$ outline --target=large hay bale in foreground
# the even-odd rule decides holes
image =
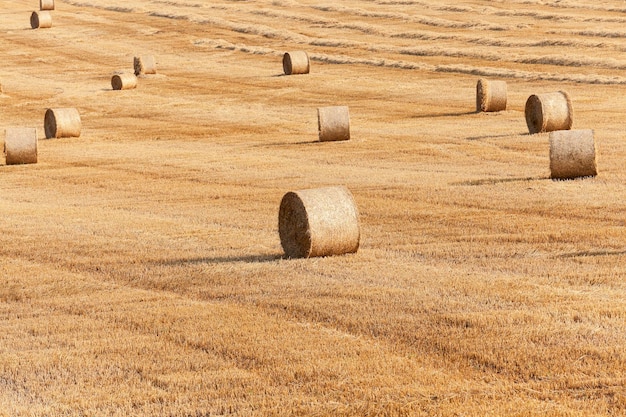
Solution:
[[[113,90],[121,90],[132,89],[136,88],[137,84],[137,78],[134,74],[128,73],[121,74],[116,74],[112,76],[111,83]]]
[[[476,112],[496,112],[506,110],[507,104],[507,83],[504,81],[491,81],[484,79],[479,79],[477,83],[476,92]]]
[[[133,66],[134,64],[134,72],[136,76],[147,74],[157,74],[156,61],[153,55],[144,56],[134,57]]]
[[[54,0],[40,0],[40,10],[44,11],[45,10],[54,10],[55,8]]]
[[[308,74],[310,70],[310,62],[308,54],[304,51],[294,51],[292,52],[286,52],[283,56],[283,67],[285,75],[304,74]]]
[[[44,119],[44,127],[46,138],[77,137],[79,137],[81,133],[81,119],[78,110],[74,108],[51,108],[46,111]]]
[[[5,134],[4,151],[7,165],[24,164],[28,164],[37,163],[38,154],[37,147],[38,144],[36,128],[7,128]]]
[[[284,195],[280,204],[279,215],[279,232],[281,243],[287,257],[292,258],[303,258],[354,253],[358,250],[360,239],[360,233],[358,211],[352,195],[346,187],[338,186],[288,192]]]
[[[550,145],[550,164],[551,178],[556,179],[569,179],[573,178],[597,175],[596,149],[593,130],[587,129],[582,130],[563,130],[551,132],[549,137]]]
[[[52,18],[51,14],[47,11],[33,11],[30,18],[31,29],[46,28],[52,28]]]
[[[350,123],[349,108],[346,106],[330,106],[318,108],[318,135],[320,141],[333,141],[350,140]]]
[[[573,123],[573,110],[571,100],[566,92],[560,91],[558,92],[547,93],[536,95],[531,95],[526,102],[525,111],[526,120],[529,131],[531,134],[543,132],[549,132],[559,130],[570,130]]]

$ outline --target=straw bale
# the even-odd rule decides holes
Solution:
[[[339,186],[289,192],[284,195],[280,204],[279,215],[279,232],[281,243],[287,257],[292,258],[303,258],[354,253],[358,250],[360,239],[359,217],[357,208],[352,195],[346,187]]]
[[[477,83],[476,92],[476,112],[496,112],[506,110],[507,104],[507,85],[505,81],[491,81],[484,79],[479,79]]]
[[[531,134],[543,132],[549,132],[559,130],[570,130],[573,123],[573,110],[571,100],[566,92],[560,91],[558,92],[547,93],[536,95],[531,95],[526,102],[525,111],[526,120],[529,131]]]
[[[283,57],[283,67],[285,75],[304,74],[308,74],[310,70],[310,62],[308,54],[304,51],[293,51],[291,52],[286,52]]]
[[[156,61],[153,55],[144,56],[134,57],[134,71],[135,75],[153,74],[157,74],[156,65]]]
[[[81,120],[79,112],[74,108],[51,108],[46,111],[44,119],[44,127],[46,138],[77,137],[79,137],[81,133]]]
[[[4,151],[7,165],[37,163],[37,155],[38,157],[37,147],[38,141],[36,128],[7,128],[5,134]]]
[[[137,84],[137,78],[134,74],[128,73],[121,74],[116,74],[112,76],[111,83],[113,90],[121,90],[132,89],[136,88]]]
[[[581,130],[561,130],[551,132],[549,136],[550,148],[550,164],[551,178],[556,179],[569,179],[573,178],[597,175],[596,149],[593,130],[587,129]]]
[[[318,133],[320,141],[333,141],[350,140],[350,121],[349,110],[347,106],[330,106],[318,108]]]
[[[40,10],[54,10],[55,8],[54,0],[40,0]]]
[[[45,28],[52,28],[52,15],[47,11],[34,11],[31,15],[30,21],[32,29]]]

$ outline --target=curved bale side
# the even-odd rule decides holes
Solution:
[[[507,83],[504,81],[492,81],[484,79],[479,79],[476,88],[476,112],[496,112],[506,110],[507,106]]]
[[[51,108],[46,111],[44,119],[44,127],[46,138],[80,137],[82,125],[80,115],[77,109],[73,108]]]
[[[137,78],[134,74],[126,73],[121,74],[117,74],[113,75],[111,81],[111,85],[113,90],[123,90],[132,89],[136,88],[137,84]]]
[[[570,179],[597,175],[597,170],[596,149],[593,130],[587,129],[581,130],[563,130],[551,132],[549,137],[550,147],[550,164],[551,178],[556,179]]]
[[[306,74],[310,73],[310,62],[308,54],[304,51],[293,51],[284,53],[283,58],[283,69],[285,75]]]
[[[346,106],[330,106],[318,108],[318,136],[320,141],[335,141],[350,140],[350,123],[349,108]]]
[[[134,69],[134,73],[136,76],[148,74],[156,74],[157,72],[156,61],[153,55],[144,56],[134,57],[133,62]]]
[[[526,102],[525,111],[525,115],[528,128],[531,134],[561,130],[570,130],[573,124],[573,107],[569,96],[566,92],[560,91],[558,92],[547,93],[536,95],[531,95]]]
[[[31,29],[49,28],[53,27],[52,26],[52,18],[51,14],[47,11],[34,11],[31,15],[30,19]]]
[[[45,11],[50,10],[54,10],[55,8],[54,0],[40,0],[40,10]]]
[[[288,192],[284,195],[281,201],[279,211],[279,234],[282,246],[288,258],[304,258],[337,255],[357,252],[360,241],[359,215],[353,196],[347,188],[342,186],[336,186]]]
[[[37,132],[36,128],[6,128],[5,133],[4,152],[6,160],[6,165],[27,164],[37,163],[38,159],[38,146]]]

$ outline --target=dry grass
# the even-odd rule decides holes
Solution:
[[[625,84],[623,55],[624,7],[621,1],[517,1],[351,0],[339,4],[309,0],[245,1],[67,0],[57,8],[51,30],[29,30],[23,1],[3,2],[0,72],[4,93],[0,98],[4,126],[40,126],[45,108],[77,107],[82,119],[82,137],[40,142],[37,165],[2,166],[0,244],[0,416],[144,416],[273,415],[612,416],[626,413],[626,262]],[[314,259],[283,260],[277,228],[277,206],[286,191],[339,184],[351,189],[360,212],[361,242],[356,254]],[[550,181],[548,134],[527,135],[523,103],[534,92],[567,90],[576,112],[575,129],[595,129],[599,176],[571,181]],[[350,107],[352,140],[329,144],[317,143],[316,108],[339,102]],[[125,95],[111,90],[109,73],[129,69],[137,53],[158,56],[159,74],[141,79],[141,88]],[[508,110],[496,113],[475,113],[475,81],[482,75],[508,81]],[[282,77],[281,56],[288,50],[306,50],[316,70],[305,76]]]

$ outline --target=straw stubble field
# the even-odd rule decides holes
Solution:
[[[417,415],[502,415],[593,416],[626,414],[626,248],[625,95],[626,5],[621,1],[418,1],[352,0],[339,3],[304,0],[249,1],[57,0],[51,29],[30,30],[29,17],[37,2],[4,1],[0,34],[1,126],[37,127],[40,140],[37,165],[0,166],[0,416]],[[361,215],[361,243],[357,254],[323,258],[283,260],[277,229],[279,201],[287,191],[344,184],[352,191]],[[528,135],[523,107],[530,94],[567,90],[574,107],[574,129],[594,129],[598,150],[598,177],[568,181],[550,181],[548,134]],[[317,143],[317,107],[349,105],[352,139],[341,142]],[[81,137],[44,140],[43,119],[46,108],[77,107],[82,119]],[[475,113],[475,87],[479,76],[508,81],[508,110],[496,113]],[[132,71],[133,56],[155,55],[159,74],[139,78],[136,90],[112,91],[110,81],[116,71]],[[305,49],[311,58],[311,74],[282,77],[282,52]]]

